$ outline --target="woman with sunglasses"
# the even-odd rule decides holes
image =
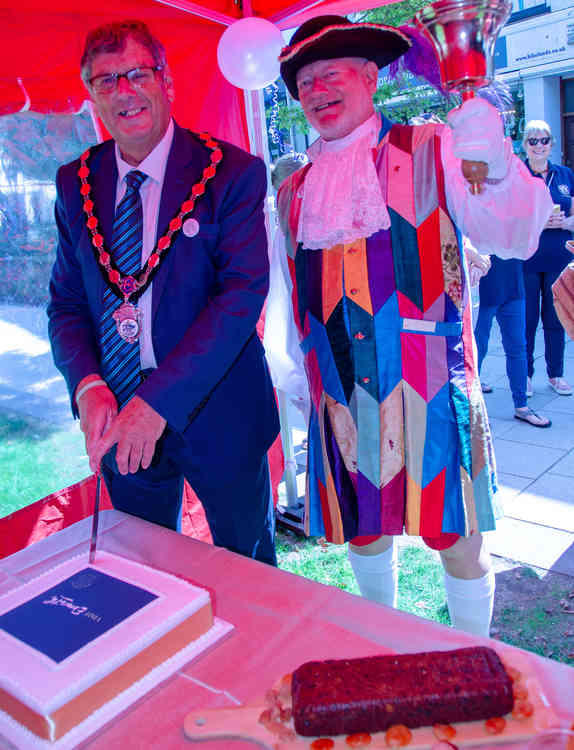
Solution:
[[[543,120],[531,120],[526,125],[523,138],[523,146],[527,156],[526,163],[532,174],[545,181],[556,208],[540,237],[537,252],[523,264],[526,301],[526,340],[528,373],[526,396],[533,396],[534,352],[536,330],[541,316],[544,333],[546,366],[549,386],[560,395],[572,395],[573,389],[564,377],[564,363],[565,335],[564,330],[555,312],[551,287],[572,257],[566,246],[566,241],[572,238],[574,227],[572,200],[574,193],[574,172],[568,167],[555,164],[548,160],[553,142],[550,126]]]

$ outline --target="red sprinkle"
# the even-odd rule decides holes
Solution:
[[[198,183],[192,187],[192,195],[197,196],[202,195],[205,191],[205,185]]]
[[[159,256],[155,253],[153,253],[149,256],[148,261],[148,265],[152,268],[156,266],[159,261]]]
[[[89,194],[91,190],[90,185],[86,183],[81,185],[80,189],[80,193],[85,196]]]
[[[194,205],[194,201],[192,200],[186,200],[182,205],[181,210],[182,214],[185,214],[193,210]]]
[[[89,229],[94,229],[98,226],[98,221],[96,217],[94,216],[90,216],[87,220],[87,225]]]
[[[180,218],[179,216],[171,220],[169,226],[170,230],[175,231],[181,228],[182,224],[181,216]]]
[[[169,237],[165,236],[158,241],[158,249],[161,251],[169,247],[171,243],[171,241]]]
[[[213,177],[216,173],[216,168],[212,165],[204,169],[203,174],[204,178],[208,179]]]
[[[95,247],[99,247],[98,248],[103,246],[103,236],[99,234],[94,234],[92,238],[92,241]]]
[[[84,212],[89,213],[93,210],[94,205],[92,200],[88,199],[83,203],[83,208]]]
[[[87,166],[83,165],[78,171],[78,176],[81,178],[85,178],[89,175],[90,171]]]
[[[109,280],[113,283],[118,283],[120,279],[120,275],[118,271],[113,269],[109,271],[108,276]]]

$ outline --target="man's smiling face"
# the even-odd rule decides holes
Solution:
[[[372,97],[376,90],[378,73],[377,64],[358,58],[338,58],[331,60],[320,60],[304,66],[297,72],[297,86],[301,104],[308,121],[321,135],[325,140],[333,140],[346,136],[371,116],[374,112]]]
[[[153,81],[144,87],[134,87],[125,77],[118,80],[116,89],[107,94],[97,93],[90,88],[90,93],[101,118],[110,134],[118,144],[123,157],[129,163],[136,166],[151,152],[164,135],[168,126],[174,94],[169,72],[164,70],[155,73]],[[90,74],[90,78],[105,74],[116,73],[124,73],[134,68],[143,67],[152,67],[156,64],[150,51],[129,36],[122,52],[102,53],[93,58]]]

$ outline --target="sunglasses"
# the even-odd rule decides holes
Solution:
[[[550,136],[546,136],[544,137],[539,138],[533,137],[527,138],[527,143],[531,146],[535,146],[539,143],[542,145],[547,145],[551,142],[551,138]]]

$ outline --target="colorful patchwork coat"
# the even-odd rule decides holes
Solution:
[[[286,240],[294,315],[304,356],[311,397],[307,489],[306,532],[340,544],[358,535],[409,533],[433,538],[446,531],[466,535],[491,529],[501,514],[495,502],[496,480],[491,437],[478,374],[460,233],[448,212],[440,150],[440,126],[428,125],[415,127],[394,125],[384,135],[375,151],[375,162],[392,226],[358,242],[319,250],[305,249],[296,239],[307,165],[285,181],[278,195],[279,221]]]

